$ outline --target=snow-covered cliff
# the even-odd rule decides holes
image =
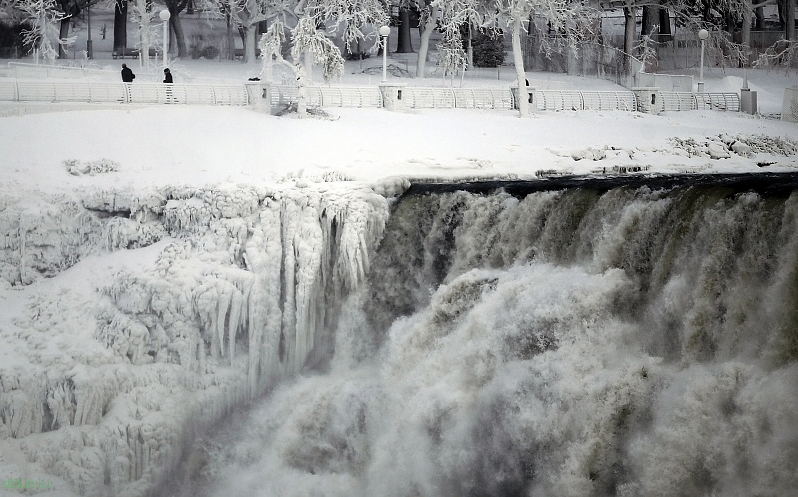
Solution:
[[[375,185],[334,182],[294,181],[263,190],[227,184],[205,189],[174,187],[147,191],[91,189],[71,198],[26,191],[0,199],[0,291],[3,319],[0,326],[0,470],[5,490],[52,491],[59,495],[148,495],[167,478],[193,439],[228,412],[257,397],[280,380],[307,365],[322,367],[332,342],[331,327],[344,296],[362,282],[369,267],[369,254],[380,240],[388,215],[388,198],[408,186],[402,180]]]

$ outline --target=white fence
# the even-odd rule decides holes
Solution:
[[[633,111],[637,110],[636,96],[632,91],[621,91],[617,92],[607,91],[571,91],[538,90],[534,91],[534,102],[536,109],[542,111],[549,110],[553,111],[572,110],[594,110],[605,111],[610,110]]]
[[[333,107],[382,107],[382,97],[378,87],[328,86],[307,86],[306,91],[306,101],[308,106]],[[296,86],[274,85],[271,92],[271,105],[276,106],[285,106],[296,102],[298,98],[298,90]]]
[[[64,102],[142,104],[223,105],[245,106],[250,103],[245,85],[130,83],[54,81],[0,79],[0,101],[41,102]],[[510,88],[469,88],[409,87],[402,88],[402,97],[406,109],[435,109],[448,108],[509,110],[516,108],[515,98]],[[610,110],[631,111],[639,110],[635,93],[628,91],[534,90],[533,106],[539,111],[588,110],[606,111]],[[330,86],[308,86],[306,90],[307,105],[325,107],[363,107],[378,108],[383,106],[381,93],[378,87]],[[707,110],[740,111],[740,98],[734,93],[661,92],[664,111]],[[297,87],[277,85],[270,92],[272,106],[289,105],[297,101]]]
[[[158,104],[225,105],[245,105],[249,103],[246,90],[243,85],[202,85],[146,83],[120,83],[12,80],[0,80],[0,100],[11,101],[44,102],[64,102]]]
[[[740,111],[740,99],[738,94],[734,93],[703,93],[681,92],[661,92],[661,96],[663,101],[663,111],[709,110],[728,111],[732,111],[736,112]]]
[[[510,89],[472,88],[444,88],[422,87],[408,87],[403,90],[406,108],[454,108],[477,109],[497,109],[508,110],[514,108],[514,101]]]
[[[401,89],[405,108],[416,109],[450,108],[512,109],[514,102],[510,89],[484,88],[408,87]],[[306,86],[307,104],[311,106],[332,107],[382,107],[382,97],[378,87]],[[276,85],[272,87],[271,102],[272,106],[282,106],[297,102],[298,90],[293,86]]]

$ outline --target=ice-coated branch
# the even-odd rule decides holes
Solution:
[[[17,3],[16,7],[23,15],[28,27],[23,30],[23,42],[37,50],[45,60],[52,63],[58,56],[58,46],[67,44],[69,40],[61,40],[59,31],[56,24],[67,17],[60,9],[55,0],[24,0]]]

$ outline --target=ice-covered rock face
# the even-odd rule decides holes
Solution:
[[[0,212],[3,246],[0,279],[5,287],[0,342],[0,477],[24,483],[44,478],[61,495],[146,495],[163,482],[195,436],[235,407],[250,400],[308,364],[323,368],[333,343],[332,326],[343,298],[363,281],[369,267],[369,254],[380,240],[388,214],[387,193],[402,190],[393,182],[377,185],[314,183],[278,185],[268,191],[234,186],[209,189],[168,188],[158,191],[92,191],[77,199],[55,198],[30,193],[2,200]],[[92,287],[79,277],[88,271]],[[129,254],[136,263],[118,263]]]

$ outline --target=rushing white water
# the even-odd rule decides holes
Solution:
[[[798,486],[798,197],[763,197],[753,193],[732,194],[725,188],[701,187],[662,191],[613,189],[605,193],[584,189],[537,193],[518,199],[506,194],[476,195],[462,193],[405,197],[393,210],[366,283],[349,296],[341,311],[329,362],[279,386],[261,403],[197,444],[166,493],[188,495],[307,496],[577,496],[790,495]]]

